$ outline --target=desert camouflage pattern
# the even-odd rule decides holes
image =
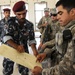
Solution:
[[[39,30],[41,34],[42,34],[45,28],[46,27],[41,27],[41,25],[45,23],[50,24],[51,22],[51,17],[50,16],[46,17],[44,15],[40,20],[37,27]]]
[[[74,26],[75,25],[75,21],[71,21],[65,28],[65,29],[68,28],[69,28],[73,27],[72,30],[71,30],[73,37],[72,38],[68,43],[67,49],[65,54],[64,55],[62,59],[59,63],[60,64],[56,65],[53,67],[45,69],[43,69],[42,74],[43,75],[75,75],[75,50],[74,52],[75,46],[74,48],[75,44],[75,27],[72,26]],[[61,48],[62,48],[62,47],[61,46]]]

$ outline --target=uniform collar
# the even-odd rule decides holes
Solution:
[[[69,22],[65,27],[65,28],[69,28],[74,25],[75,25],[75,20],[73,20]]]

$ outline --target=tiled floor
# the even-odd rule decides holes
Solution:
[[[2,66],[3,58],[4,57],[0,56],[0,75],[4,75],[2,73],[3,67]],[[12,75],[20,75],[18,72],[17,66],[15,62],[14,66],[14,70]],[[40,34],[41,33],[37,32],[35,34],[37,43],[37,47],[38,47],[40,40],[40,38],[38,38]],[[30,49],[29,47],[29,50],[30,54],[34,54],[33,53]],[[29,75],[30,75],[30,74],[29,73]]]

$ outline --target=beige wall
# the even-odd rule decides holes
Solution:
[[[56,7],[55,6],[55,2],[56,4],[57,0],[22,0],[28,3],[29,14],[28,12],[29,16],[29,20],[34,23],[34,3],[37,2],[46,1],[47,3],[47,7],[52,8]],[[10,3],[11,8],[12,8],[15,2],[19,1],[21,0],[0,0],[0,5],[9,5]],[[13,12],[10,14],[14,15]]]

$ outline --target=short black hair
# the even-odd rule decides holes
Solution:
[[[56,7],[60,6],[61,4],[63,7],[64,8],[69,12],[72,8],[75,8],[75,0],[60,0],[56,3]]]

